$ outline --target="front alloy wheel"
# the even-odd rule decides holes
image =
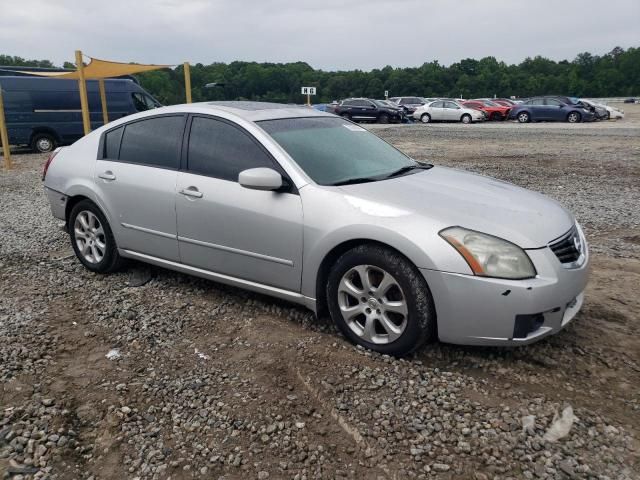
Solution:
[[[352,342],[381,353],[400,356],[408,354],[437,337],[435,310],[430,291],[423,275],[408,259],[396,251],[378,244],[363,244],[345,252],[334,263],[327,278],[326,297],[331,316],[339,330]]]
[[[575,112],[572,112],[568,115],[567,120],[570,123],[576,123],[580,122],[581,117],[579,113]]]
[[[343,319],[352,332],[367,342],[375,344],[388,344],[399,338],[406,328],[408,311],[404,294],[401,287],[392,275],[380,268],[370,265],[360,265],[351,269],[343,275],[338,288],[338,301]]]

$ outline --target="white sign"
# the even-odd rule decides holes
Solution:
[[[303,95],[316,95],[316,87],[302,87],[302,89],[301,90]]]
[[[389,90],[385,90],[384,92],[384,96],[387,97],[388,97],[389,92],[387,91]]]

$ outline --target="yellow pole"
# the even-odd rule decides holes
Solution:
[[[4,112],[4,107],[2,94],[2,90],[0,87],[0,137],[1,143],[3,150],[4,161],[4,165],[6,169],[11,169],[12,165],[9,142]]]
[[[102,108],[103,122],[105,125],[109,122],[106,96],[104,79],[100,78],[98,82],[101,102]]]
[[[85,135],[89,134],[91,130],[90,116],[87,93],[86,83],[84,75],[84,67],[82,57],[82,53],[80,50],[76,50],[75,54],[77,67],[79,78],[79,89],[82,113],[83,126]]]
[[[186,103],[192,103],[191,81],[190,72],[190,66],[188,62],[184,62],[183,67],[184,67],[185,85],[186,99]]]

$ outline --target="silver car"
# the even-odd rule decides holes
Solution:
[[[87,269],[104,274],[115,270],[129,258],[286,299],[304,305],[320,315],[329,314],[346,337],[356,343],[380,352],[402,356],[435,339],[450,343],[485,345],[514,345],[530,343],[562,329],[580,309],[587,280],[589,256],[584,235],[571,213],[550,198],[491,178],[416,162],[359,125],[333,115],[303,107],[249,102],[218,102],[165,107],[119,119],[93,132],[71,146],[57,150],[45,165],[44,182],[54,217],[64,220],[78,259]]]

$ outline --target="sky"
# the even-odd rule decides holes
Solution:
[[[601,55],[616,47],[640,47],[640,0],[231,0],[0,0],[0,53],[34,59],[49,59],[59,66],[65,61],[74,61],[74,50],[79,49],[89,56],[117,61],[162,64],[230,62],[236,60],[264,62],[305,61],[313,67],[328,70],[343,70],[417,66],[436,59],[445,66],[464,58],[495,57],[508,63],[520,63],[524,58],[540,55],[557,60],[572,60],[578,53],[586,51]]]

